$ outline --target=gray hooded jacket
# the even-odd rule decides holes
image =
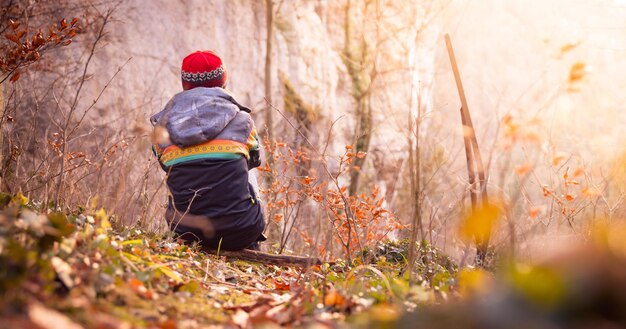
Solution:
[[[253,125],[249,109],[238,103],[229,92],[221,88],[207,88],[200,87],[178,93],[170,100],[163,110],[152,116],[150,120],[153,126],[161,125],[167,129],[171,142],[178,147],[185,147],[200,144],[215,139],[236,141],[245,144],[252,130]],[[163,148],[167,146],[162,144]]]

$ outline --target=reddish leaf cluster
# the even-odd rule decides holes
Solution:
[[[17,81],[20,77],[20,73],[19,68],[29,65],[40,60],[42,53],[55,47],[69,45],[72,41],[72,39],[80,30],[78,18],[74,18],[68,23],[64,18],[57,24],[48,27],[47,32],[40,30],[30,35],[28,27],[21,27],[22,23],[11,20],[9,22],[9,32],[5,33],[4,38],[6,42],[0,45],[0,67],[1,77],[0,84],[10,77],[11,82]]]
[[[543,196],[552,200],[557,205],[560,212],[568,221],[572,225],[571,221],[573,217],[589,205],[587,199],[599,196],[598,189],[592,186],[586,186],[580,179],[585,179],[585,169],[581,167],[576,168],[571,174],[569,167],[565,167],[559,180],[559,184],[554,186],[542,185]],[[560,159],[557,161],[553,160],[552,165],[558,165],[564,160]]]
[[[379,188],[373,187],[370,192],[351,196],[347,194],[347,187],[340,185],[339,178],[350,173],[350,170],[360,170],[352,165],[354,159],[365,157],[365,152],[354,153],[351,145],[346,146],[344,153],[339,158],[339,170],[327,180],[315,178],[315,170],[309,170],[307,175],[302,175],[298,168],[301,164],[312,160],[303,149],[294,150],[283,143],[265,141],[264,144],[267,154],[274,160],[259,169],[266,175],[272,176],[271,184],[261,192],[266,196],[266,208],[269,219],[278,224],[283,223],[286,229],[288,222],[299,216],[299,209],[305,201],[315,205],[311,209],[319,210],[319,218],[327,218],[335,234],[335,239],[342,247],[345,256],[350,258],[352,253],[374,246],[392,231],[403,227],[384,206],[384,198],[379,195]],[[322,255],[327,251],[321,246],[325,245],[324,241],[313,241],[305,229],[296,229],[306,245],[315,246]],[[313,213],[307,212],[307,217],[315,217]],[[325,162],[318,165],[325,166]]]

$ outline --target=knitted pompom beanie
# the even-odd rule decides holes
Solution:
[[[182,62],[181,76],[183,89],[188,90],[197,87],[225,87],[227,80],[227,73],[219,56],[210,50],[204,51],[197,51],[190,54],[185,57]]]

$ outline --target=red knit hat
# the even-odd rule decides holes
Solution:
[[[220,57],[210,50],[204,51],[197,51],[190,54],[185,57],[182,62],[182,73],[181,71],[182,85],[184,90],[188,90],[197,87],[225,87],[227,79],[227,74]]]

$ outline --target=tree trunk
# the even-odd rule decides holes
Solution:
[[[267,131],[267,137],[271,142],[273,138],[273,121],[271,104],[272,102],[272,53],[274,33],[274,12],[273,0],[266,0],[266,45],[265,68],[265,97],[268,104],[267,104],[265,116],[265,123]],[[267,160],[271,162],[271,159]]]
[[[352,96],[355,101],[355,113],[354,152],[364,152],[366,155],[360,158],[355,158],[352,165],[358,169],[350,171],[350,184],[348,190],[349,195],[354,195],[358,193],[358,190],[362,167],[365,163],[370,144],[373,121],[372,109],[370,103],[370,95],[371,77],[367,71],[370,61],[368,58],[368,45],[363,37],[358,52],[354,50],[352,38],[353,38],[351,15],[351,0],[348,0],[346,4],[344,26],[345,37],[344,42],[343,59],[352,83]]]
[[[355,132],[356,141],[355,146],[355,152],[364,152],[366,156],[360,157],[355,157],[352,165],[357,168],[351,171],[351,177],[349,189],[349,195],[353,195],[357,194],[360,180],[361,170],[365,162],[371,140],[372,122],[373,120],[372,109],[367,95],[357,105],[357,128]]]

